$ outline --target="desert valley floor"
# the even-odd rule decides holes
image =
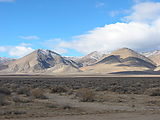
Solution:
[[[9,119],[14,120],[105,120],[103,119],[112,120],[160,120],[160,76],[125,76],[121,77],[117,76],[56,76],[46,76],[16,75],[4,76],[0,76],[0,120],[7,120]]]

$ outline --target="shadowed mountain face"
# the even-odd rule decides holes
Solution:
[[[119,57],[114,55],[109,55],[111,56],[108,56],[104,58],[96,63],[95,64],[105,63],[106,64],[110,64],[117,63],[121,63],[120,58]],[[94,65],[94,64],[93,63],[93,65]]]
[[[125,63],[125,65],[139,67],[143,67],[152,68],[150,69],[157,67],[155,65],[149,62],[139,58],[133,57],[127,57],[129,58],[122,59],[122,63]]]
[[[8,68],[8,65],[2,64],[0,64],[0,70],[3,70]]]
[[[73,65],[70,61],[63,58],[63,57],[56,53],[52,51],[48,50],[41,50],[39,49],[24,57],[16,60],[17,61],[14,61],[8,65],[9,67],[4,71],[9,72],[41,72],[45,72],[49,70],[51,72],[58,72],[59,69],[61,69],[60,71],[64,72],[73,71],[78,71],[77,67]],[[67,66],[68,70],[69,71],[63,71]]]
[[[157,66],[155,70],[153,71],[159,71],[160,73],[160,66]]]
[[[38,64],[37,64],[33,67],[38,70],[45,69],[53,67],[57,64],[64,63],[62,64],[69,65],[70,63],[70,62],[64,59],[62,58],[64,57],[62,57],[58,54],[49,50],[39,50],[35,51],[37,52],[36,56],[37,54],[37,60]]]
[[[78,68],[83,67],[83,64],[79,62],[77,62],[74,60],[79,58],[73,57],[64,57],[65,59],[69,61],[75,66]]]

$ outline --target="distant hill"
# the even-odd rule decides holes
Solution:
[[[80,67],[87,66],[92,64],[96,62],[101,58],[104,56],[105,56],[105,54],[101,52],[95,51],[85,56],[81,57],[71,57],[70,59],[74,61],[80,65]]]
[[[18,73],[37,73],[50,72],[50,73],[54,72],[58,73],[61,72],[65,73],[66,72],[75,72],[79,71],[77,67],[70,61],[65,59],[61,56],[53,51],[47,50],[37,49],[39,50],[37,50],[33,52],[28,55],[27,55],[22,58],[16,60],[8,64],[8,68],[4,70],[5,72]]]
[[[81,68],[82,71],[90,72],[103,73],[121,72],[124,71],[139,71],[154,70],[156,67],[153,61],[152,61],[146,57],[130,49],[126,48],[122,48],[112,52],[111,54],[105,56],[101,59],[92,65]]]
[[[160,64],[160,50],[155,50],[155,51],[143,53],[143,54],[154,62],[155,62],[158,67]]]
[[[15,60],[15,59],[3,57],[0,57],[0,70],[2,70],[8,68],[8,64],[13,61]]]
[[[0,57],[0,64],[2,64],[8,62],[16,60],[15,59],[3,57]]]

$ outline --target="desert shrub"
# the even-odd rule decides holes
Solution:
[[[153,105],[160,106],[160,100],[158,99],[151,99],[146,102],[148,105]]]
[[[9,86],[12,91],[13,92],[17,92],[17,89],[20,88],[20,85],[14,83],[10,83],[10,86]]]
[[[11,111],[11,114],[17,115],[26,114],[27,112],[26,111],[22,111],[14,110],[15,111]]]
[[[81,102],[93,102],[95,99],[95,92],[94,94],[93,90],[86,88],[81,88],[83,89],[79,89],[76,94],[77,97],[79,97]]]
[[[66,105],[62,105],[62,109],[67,110],[72,109],[72,106],[67,104]]]
[[[55,86],[57,87],[53,87],[51,90],[51,93],[64,93],[68,91],[67,88],[66,88],[62,86]]]
[[[51,103],[49,104],[47,104],[46,107],[49,108],[58,108],[58,105]]]
[[[2,88],[4,87],[0,88],[0,94],[9,95],[11,94],[11,91],[7,88]]]
[[[17,96],[13,96],[12,98],[14,102],[19,103],[28,103],[32,101],[32,100],[28,98],[24,98]]]
[[[7,105],[6,96],[4,94],[0,94],[0,106],[2,106]]]
[[[32,95],[31,94],[30,89],[25,87],[23,88],[19,88],[17,91],[18,94],[24,94],[28,96]]]
[[[129,92],[127,88],[122,86],[111,86],[110,91],[115,92],[122,94],[128,93]]]
[[[20,115],[28,113],[25,111],[12,110],[9,110],[5,111],[0,111],[0,115]]]
[[[95,91],[107,91],[109,89],[105,86],[97,86],[95,89]]]
[[[151,88],[146,90],[146,94],[148,94],[150,96],[160,96],[160,88]]]
[[[42,99],[46,99],[48,98],[44,95],[44,91],[42,89],[36,88],[35,90],[34,88],[31,92],[32,96],[36,98]]]

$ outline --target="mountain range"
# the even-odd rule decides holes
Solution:
[[[144,55],[156,63],[157,67],[158,66],[160,65],[160,50],[157,50],[155,51],[143,53]]]
[[[16,73],[14,74],[23,73],[27,73],[35,74],[33,73],[53,74],[58,74],[81,73],[96,74],[94,73],[101,74],[117,73],[130,72],[137,72],[141,73],[148,72],[153,73],[159,71],[160,71],[160,51],[156,51],[145,53],[139,53],[131,49],[127,48],[122,48],[117,50],[110,53],[104,53],[96,51],[93,52],[85,56],[81,57],[64,57],[57,53],[50,50],[47,50],[39,49],[21,58],[17,59],[0,58],[0,72],[1,74]]]
[[[0,64],[5,63],[10,61],[14,61],[15,59],[8,58],[4,57],[0,57]]]
[[[7,68],[7,64],[10,62],[14,61],[15,59],[8,58],[4,57],[0,57],[0,70],[2,70],[6,68]]]

